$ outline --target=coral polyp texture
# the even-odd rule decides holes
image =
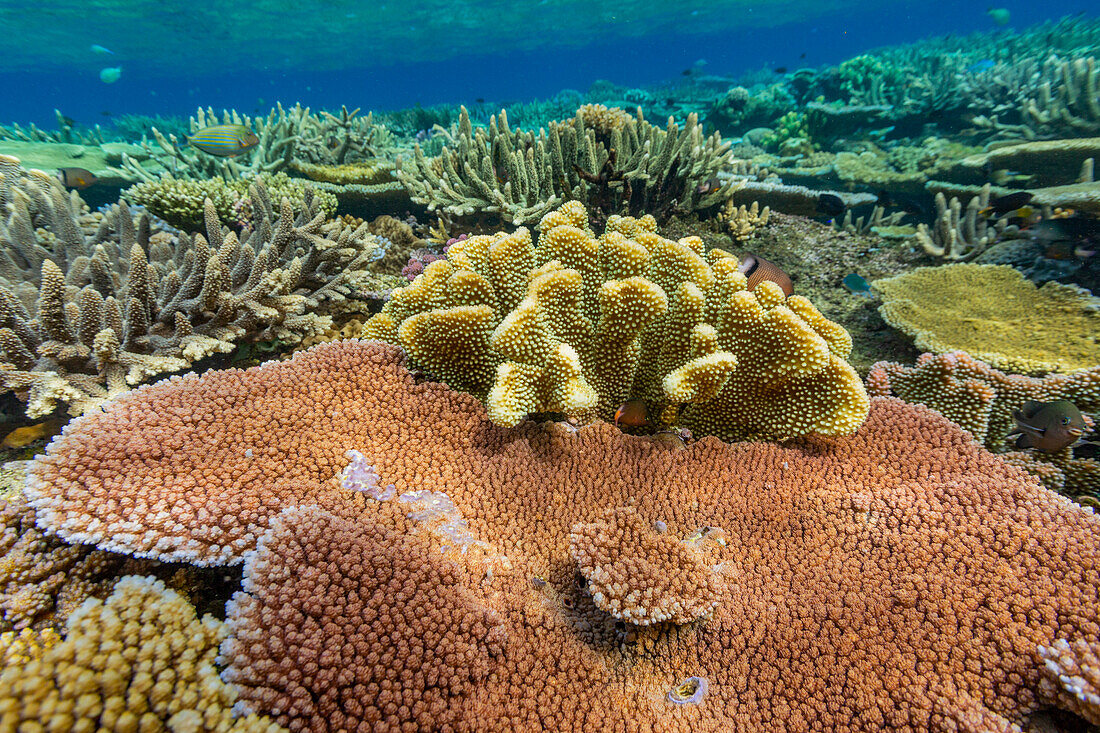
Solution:
[[[903,274],[874,281],[870,288],[883,299],[879,311],[887,323],[912,337],[917,348],[938,354],[961,349],[999,369],[1021,373],[1068,372],[1100,365],[1100,344],[1095,335],[1100,332],[1100,309],[1095,298],[1081,288],[1050,281],[1039,288],[1011,266],[959,263],[937,267],[920,267]]]
[[[632,509],[617,509],[599,521],[574,525],[569,537],[571,554],[588,584],[594,603],[612,616],[639,625],[648,625],[665,621],[681,624],[696,620],[716,607],[726,589],[719,569],[711,564],[697,542],[686,542],[668,535],[666,526],[649,524]]]
[[[878,362],[871,366],[866,382],[869,393],[875,396],[895,396],[912,403],[919,403],[933,409],[967,430],[980,442],[995,451],[1005,451],[1007,434],[1017,427],[1012,414],[1023,408],[1026,402],[1070,401],[1086,414],[1100,412],[1100,366],[1065,374],[1050,374],[1043,377],[1033,377],[1004,373],[964,352],[958,351],[942,354],[923,353],[912,367],[892,362]],[[1013,451],[1005,457],[1039,476],[1048,487],[1075,496],[1089,495],[1100,501],[1100,464],[1091,459],[1074,457],[1072,446],[1054,453],[1035,451]]]
[[[291,343],[332,326],[326,309],[353,299],[362,283],[371,280],[366,266],[378,252],[378,241],[364,226],[350,227],[338,220],[327,222],[307,190],[301,212],[295,216],[288,201],[273,203],[261,181],[252,183],[249,224],[239,236],[223,226],[210,199],[205,202],[206,235],[172,231],[145,214],[136,219],[124,202],[90,222],[82,213],[83,201],[46,178],[26,175],[9,189],[11,214],[0,225],[0,347],[0,385],[27,402],[27,416],[40,418],[64,404],[75,415],[155,375],[182,370],[209,356],[231,352],[242,341],[278,338]],[[93,224],[91,235],[81,227]]]
[[[219,644],[225,635],[225,625],[209,616],[200,619],[187,601],[152,578],[128,576],[119,581],[106,601],[88,600],[67,621],[64,640],[49,645],[21,665],[6,667],[0,675],[0,727],[6,730],[34,731],[200,731],[224,733],[277,733],[284,730],[267,718],[255,715],[239,717],[234,714],[235,690],[220,679],[214,663]]]
[[[419,367],[441,380],[485,399],[492,420],[513,427],[531,412],[560,412],[582,420],[598,415],[608,419],[625,399],[643,399],[654,422],[730,439],[748,437],[785,438],[808,433],[841,434],[853,433],[867,413],[867,398],[859,378],[845,360],[851,349],[850,335],[801,296],[786,296],[777,284],[765,281],[751,291],[735,257],[716,249],[705,252],[701,239],[693,236],[674,241],[658,236],[653,217],[611,217],[603,234],[595,237],[582,204],[571,202],[543,217],[536,243],[528,230],[471,237],[450,246],[446,261],[430,263],[409,287],[396,291],[380,313],[368,321],[362,335],[402,345]]]
[[[428,159],[417,144],[412,161],[402,164],[396,173],[414,201],[449,217],[495,216],[507,224],[531,224],[569,199],[584,202],[602,215],[689,212],[722,203],[738,185],[732,178],[715,185],[704,185],[732,166],[729,147],[718,134],[704,135],[696,113],[689,114],[682,127],[670,117],[664,129],[646,121],[639,107],[635,117],[619,109],[608,109],[598,105],[585,105],[570,119],[554,123],[536,133],[510,127],[505,110],[492,117],[487,128],[474,128],[464,106],[457,125],[450,130],[439,129],[448,142],[438,157]]]
[[[1100,518],[983,449],[971,436],[933,411],[891,398],[874,398],[868,419],[853,436],[729,444],[711,437],[678,448],[654,438],[629,436],[604,423],[573,430],[556,422],[497,427],[475,397],[414,376],[399,349],[375,342],[342,341],[249,369],[164,381],[76,420],[35,464],[31,489],[42,525],[66,535],[171,559],[246,561],[244,590],[233,601],[221,661],[245,708],[297,731],[383,727],[432,730],[1019,730],[1038,712],[1056,707],[1092,721],[1100,711],[1091,689],[1100,630]],[[654,599],[653,608],[685,608],[659,623],[639,625],[607,613],[596,601],[585,568],[607,568],[612,584]]]

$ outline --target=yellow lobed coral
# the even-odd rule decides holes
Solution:
[[[87,600],[69,619],[64,641],[25,644],[26,664],[6,667],[0,675],[0,729],[56,731],[109,730],[197,730],[242,733],[273,733],[284,730],[264,717],[253,715],[234,719],[232,711],[237,692],[220,679],[214,663],[219,645],[226,634],[224,624],[208,616],[200,620],[191,606],[180,596],[152,578],[132,576],[121,579],[106,601]]]
[[[369,319],[360,335],[399,344],[421,368],[439,380],[485,399],[492,421],[513,426],[531,412],[560,412],[579,419],[610,415],[627,399],[643,399],[657,425],[678,425],[726,439],[753,437],[783,438],[810,433],[849,434],[860,425],[868,412],[868,399],[859,378],[845,360],[851,349],[851,337],[801,296],[785,297],[779,287],[767,282],[750,291],[734,257],[718,250],[706,252],[698,236],[672,241],[658,235],[653,217],[611,217],[599,238],[591,231],[584,206],[573,200],[542,218],[537,244],[525,227],[510,233],[475,236],[451,246],[447,259],[430,264],[410,286],[396,291],[381,313]]]
[[[1010,266],[961,263],[937,267],[920,268],[894,277],[875,281],[871,288],[884,300],[879,310],[886,322],[914,338],[917,348],[938,354],[961,349],[997,368],[1019,373],[1067,372],[1100,364],[1100,346],[1095,335],[1100,332],[1100,312],[1087,291],[1050,281],[1039,288]]]

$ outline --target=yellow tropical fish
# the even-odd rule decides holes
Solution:
[[[209,154],[224,157],[230,157],[242,154],[254,148],[259,142],[259,138],[248,126],[230,124],[207,127],[196,132],[188,138],[188,142],[193,146]]]

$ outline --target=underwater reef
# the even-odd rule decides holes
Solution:
[[[363,730],[975,731],[1068,732],[1100,730],[1100,181],[1100,21],[1081,17],[869,50],[833,65],[719,75],[698,63],[673,80],[635,89],[604,81],[535,101],[480,100],[390,111],[261,103],[250,113],[201,107],[186,117],[117,115],[112,124],[82,125],[56,110],[57,127],[0,125],[0,513],[0,730],[334,731]]]

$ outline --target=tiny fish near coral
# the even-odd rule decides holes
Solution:
[[[120,78],[122,69],[119,67],[105,67],[99,73],[99,77],[102,82],[108,84],[114,83]]]
[[[749,253],[740,264],[738,270],[748,278],[747,290],[753,291],[761,282],[769,281],[779,285],[785,296],[793,295],[793,283],[789,275],[779,267],[770,261]]]
[[[58,169],[56,177],[62,184],[68,188],[82,190],[94,185],[98,182],[98,178],[91,172],[86,169],[77,167],[66,167]]]
[[[1028,401],[1022,408],[1012,414],[1017,427],[1009,435],[1019,435],[1015,443],[1016,448],[1033,448],[1050,453],[1057,452],[1073,444],[1088,430],[1089,426],[1084,416],[1074,403],[1064,400],[1048,402]]]
[[[259,137],[248,127],[244,125],[229,124],[206,127],[188,137],[188,142],[194,147],[211,155],[222,157],[230,157],[239,155],[249,151],[256,147],[259,142]]]

